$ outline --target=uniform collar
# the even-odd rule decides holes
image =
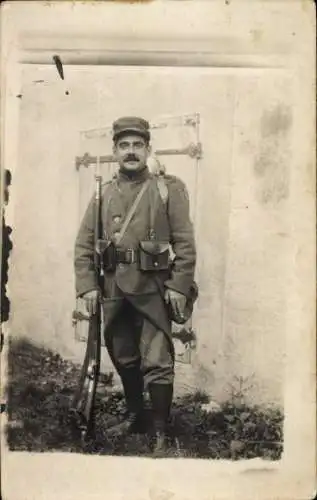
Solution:
[[[134,172],[126,171],[124,169],[120,169],[118,173],[118,180],[120,181],[137,183],[142,182],[149,178],[150,174],[149,170],[147,166],[145,166],[142,170]]]

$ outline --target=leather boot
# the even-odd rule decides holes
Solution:
[[[154,433],[152,443],[153,456],[157,458],[165,456],[169,448],[168,443],[167,428],[173,396],[173,384],[153,384],[155,383],[149,385],[149,392],[152,405],[153,419],[153,427]]]
[[[123,421],[108,428],[106,433],[109,435],[119,435],[135,433],[141,433],[145,432],[145,422],[143,398],[143,378],[139,368],[130,368],[121,371],[120,376],[122,381],[125,397],[127,408],[127,414]]]

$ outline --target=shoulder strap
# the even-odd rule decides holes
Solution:
[[[154,191],[152,190],[153,195],[152,200],[150,204],[150,229],[149,231],[150,239],[155,239],[156,236],[154,228],[155,224],[155,220],[156,212],[158,208],[158,199],[160,198],[164,205],[166,206],[168,199],[168,190],[166,182],[164,176],[164,174],[160,173],[155,173],[152,175],[152,179]]]
[[[157,183],[157,186],[163,203],[166,204],[168,200],[168,189],[165,180],[164,175],[158,175],[156,179]]]
[[[140,202],[150,183],[150,182],[149,178],[143,185],[137,196],[134,201],[125,219],[121,229],[117,238],[116,239],[117,246],[122,239],[133,216]]]

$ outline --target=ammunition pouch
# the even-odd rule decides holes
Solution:
[[[140,241],[139,246],[139,267],[141,271],[149,272],[164,271],[168,270],[170,267],[170,259],[169,242],[164,242],[147,240],[145,241]]]
[[[99,254],[100,252],[101,263],[103,270],[108,272],[111,271],[115,271],[116,267],[116,249],[113,241],[108,239],[106,240],[98,240],[98,246],[97,250]]]

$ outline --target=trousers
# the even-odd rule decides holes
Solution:
[[[127,298],[123,297],[116,301],[116,311],[111,320],[107,325],[104,332],[105,338],[105,343],[110,357],[119,375],[132,368],[138,368],[143,376],[144,386],[145,390],[151,383],[160,384],[172,384],[174,380],[174,359],[172,350],[171,341],[166,334],[162,331],[131,304]]]

